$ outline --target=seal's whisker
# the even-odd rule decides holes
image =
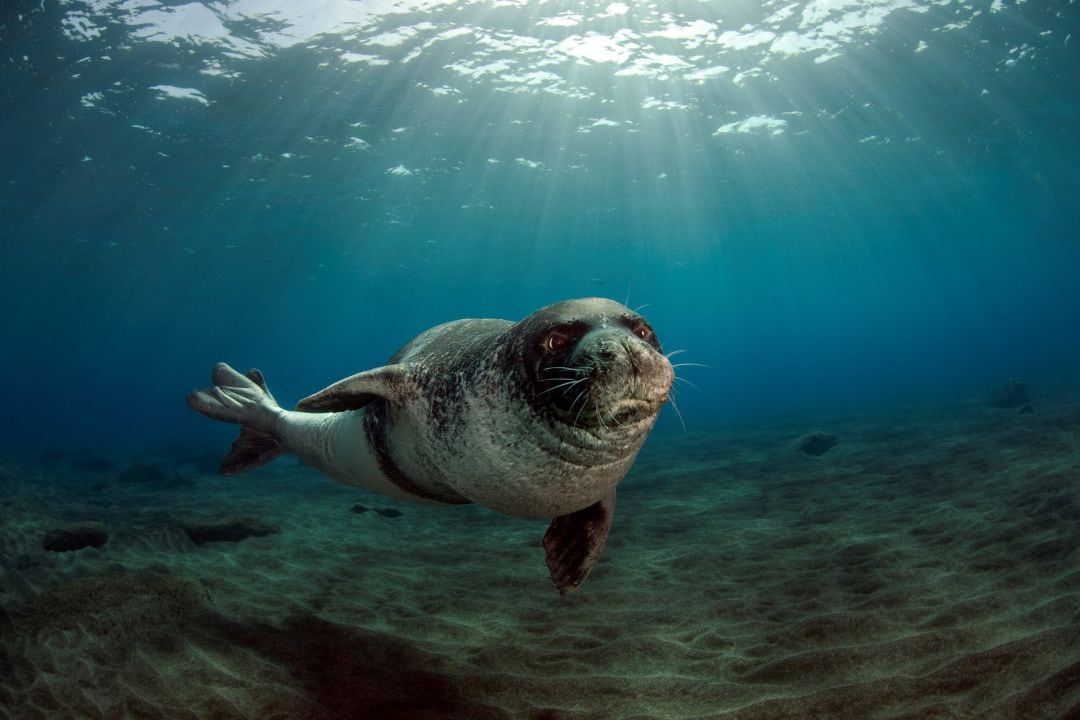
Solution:
[[[650,302],[645,304],[640,305],[632,310],[634,311],[632,312],[638,313],[642,310],[651,306]]]
[[[577,403],[580,399],[588,393],[588,388],[581,392],[573,402],[569,408],[567,412],[572,411],[572,409]],[[572,426],[576,429],[578,420],[581,414],[587,405],[587,399],[586,402],[582,404],[582,406],[575,417]]]
[[[685,363],[680,363],[672,364],[672,368],[685,367],[699,367],[704,368],[711,369],[711,366],[699,363]]]
[[[587,372],[593,369],[592,364],[588,364],[576,367],[556,366],[548,366],[542,369],[545,371],[552,370],[561,370],[579,373]]]
[[[664,356],[669,359],[674,356],[689,351],[685,349],[676,349],[665,354]]]
[[[674,380],[685,384],[699,391],[702,390],[697,385],[690,381],[680,377],[674,375]]]
[[[575,377],[571,377],[559,376],[561,377],[549,378],[545,378],[539,379],[539,382],[579,382],[588,378],[583,377],[579,378]]]
[[[684,419],[674,399],[673,395],[669,396],[669,400],[673,409],[674,409],[682,427],[683,431],[686,432],[686,427]]]
[[[597,419],[605,430],[609,429],[603,418],[603,414],[600,409],[597,399],[594,396],[594,406],[596,414]]]
[[[570,380],[561,384],[547,389],[542,391],[537,394],[539,396],[559,389],[568,387],[572,387],[586,380],[586,378],[582,378],[574,380]]]

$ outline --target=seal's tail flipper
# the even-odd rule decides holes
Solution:
[[[271,434],[243,427],[240,435],[231,446],[230,451],[223,460],[218,471],[223,475],[235,475],[249,469],[263,465],[286,452],[284,446]]]
[[[267,388],[264,377],[258,369],[251,369],[245,376],[225,363],[217,363],[212,374],[213,387],[192,392],[186,397],[189,408],[214,419],[242,425],[241,433],[222,462],[220,472],[226,475],[236,474],[269,462],[287,451],[274,432],[275,425],[282,410]]]

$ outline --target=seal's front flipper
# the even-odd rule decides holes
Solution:
[[[615,494],[614,489],[608,497],[582,510],[570,514],[554,517],[543,539],[543,543],[546,553],[546,562],[554,585],[561,595],[574,591],[583,582],[602,553],[611,525],[614,512]]]
[[[339,412],[359,409],[379,398],[384,398],[392,402],[402,400],[409,389],[408,370],[404,364],[393,364],[358,373],[339,381],[318,392],[303,399],[297,404],[296,409],[303,412]]]
[[[242,425],[241,434],[221,464],[220,472],[229,476],[266,463],[287,451],[274,433],[276,422],[282,411],[268,389],[262,373],[255,368],[243,375],[225,363],[217,363],[212,374],[213,387],[192,392],[187,396],[187,403],[190,408],[211,418]]]

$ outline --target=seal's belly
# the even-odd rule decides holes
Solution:
[[[570,461],[535,440],[537,428],[522,428],[519,414],[494,411],[490,408],[479,408],[465,400],[468,407],[454,424],[438,426],[425,407],[409,407],[409,412],[391,417],[387,431],[395,460],[404,473],[416,484],[442,492],[449,490],[470,501],[508,515],[547,518],[574,512],[605,498],[627,472],[637,453],[637,447],[617,457],[601,457],[595,464]]]
[[[365,430],[366,410],[360,410],[335,414],[334,425],[331,436],[327,438],[326,452],[297,453],[307,462],[317,467],[333,479],[341,483],[361,487],[385,496],[401,500],[426,504],[446,504],[432,498],[417,494],[394,479],[393,472],[388,472],[369,441],[368,434]]]

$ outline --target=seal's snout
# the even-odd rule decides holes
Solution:
[[[600,429],[606,432],[630,434],[647,432],[663,404],[668,401],[675,374],[651,326],[642,316],[612,301],[593,299],[566,303],[543,310],[522,323],[528,331],[529,350],[525,357],[531,384],[533,402],[562,422],[575,428]]]
[[[655,348],[643,339],[627,331],[614,328],[600,328],[582,337],[576,349],[575,356],[580,364],[591,368],[590,375],[594,385],[593,394],[596,414],[610,419],[619,424],[631,423],[653,416],[668,399],[674,375],[670,362]]]
[[[615,362],[618,357],[618,351],[611,345],[603,347],[597,351],[597,358],[602,362],[609,364]]]

